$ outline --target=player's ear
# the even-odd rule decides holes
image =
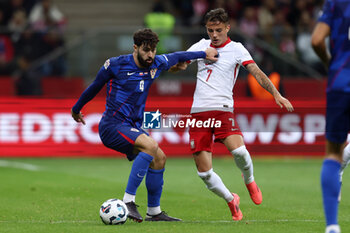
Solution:
[[[229,22],[226,26],[226,31],[229,32],[230,28],[230,27],[231,26]]]
[[[134,52],[136,52],[138,47],[135,43],[133,46],[134,50]]]

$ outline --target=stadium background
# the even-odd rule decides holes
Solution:
[[[86,126],[77,125],[70,117],[70,109],[81,93],[93,79],[98,70],[107,58],[132,52],[132,35],[135,30],[147,26],[152,28],[160,34],[161,42],[158,48],[158,53],[185,50],[192,44],[207,35],[201,22],[206,10],[223,6],[229,13],[231,20],[231,39],[241,42],[245,45],[259,66],[269,75],[275,72],[280,76],[279,89],[293,104],[296,110],[293,114],[279,109],[272,99],[265,99],[264,95],[253,95],[254,84],[250,84],[246,73],[242,67],[234,90],[237,119],[252,155],[279,155],[322,156],[324,147],[324,117],[326,74],[324,69],[310,46],[310,36],[323,2],[318,0],[268,0],[260,1],[238,0],[223,0],[217,1],[203,0],[181,1],[133,0],[125,1],[119,0],[87,1],[71,0],[39,1],[31,0],[0,0],[0,27],[0,156],[6,157],[11,156],[121,156],[113,151],[103,147],[98,138],[97,127],[99,118],[104,109],[104,90],[83,109],[87,122]],[[187,71],[174,74],[164,72],[151,88],[146,111],[159,111],[165,114],[188,114],[195,85],[195,76],[196,66],[192,65]],[[187,133],[180,129],[166,129],[168,130],[150,132],[169,156],[190,156]],[[218,145],[215,150],[216,155],[227,155],[224,146]],[[52,16],[45,16],[40,10],[46,3]]]

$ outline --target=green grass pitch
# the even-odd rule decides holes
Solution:
[[[56,159],[18,159],[0,158],[0,232],[37,232],[63,233],[76,232],[114,232],[170,233],[177,232],[181,233],[242,232],[253,233],[324,232],[324,221],[321,197],[319,177],[322,159],[280,159],[254,158],[255,179],[263,191],[263,202],[259,207],[253,204],[245,187],[239,171],[231,157],[214,159],[214,169],[221,177],[230,190],[239,194],[241,198],[241,207],[244,217],[241,222],[233,222],[225,202],[207,190],[197,174],[192,159],[168,159],[166,167],[165,180],[161,202],[161,206],[169,215],[181,218],[183,222],[168,223],[164,222],[148,222],[138,223],[127,221],[124,225],[110,226],[104,225],[99,218],[99,207],[106,200],[112,198],[122,198],[131,165],[126,159],[103,158]],[[339,220],[343,232],[350,232],[350,171],[345,171],[342,190],[342,200],[340,204]],[[146,189],[143,182],[138,191],[136,200],[141,214],[145,215],[147,202]]]

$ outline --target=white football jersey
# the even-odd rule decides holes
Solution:
[[[191,112],[192,113],[217,110],[222,111],[233,111],[234,102],[233,99],[233,88],[237,78],[240,66],[243,66],[254,62],[251,56],[241,43],[231,41],[229,38],[222,46],[216,48],[219,54],[218,61],[213,63],[205,59],[197,59],[198,65],[196,88],[194,94]],[[212,45],[210,40],[203,39],[190,47],[187,51],[204,51]]]

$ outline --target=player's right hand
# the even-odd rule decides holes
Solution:
[[[206,59],[211,61],[216,62],[218,59],[218,53],[216,49],[211,47],[210,47],[205,50],[207,57],[206,55]]]
[[[71,114],[74,120],[79,123],[80,122],[85,125],[86,124],[83,118],[84,117],[82,113],[80,111],[79,114],[75,113],[71,108]]]

